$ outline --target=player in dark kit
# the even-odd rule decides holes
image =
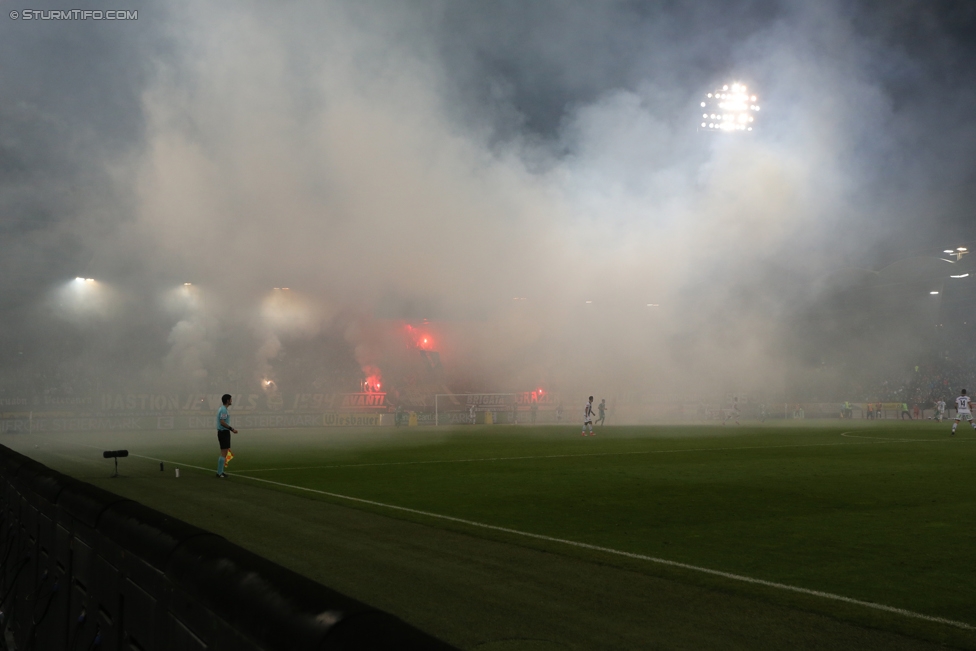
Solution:
[[[220,454],[218,461],[217,478],[226,478],[224,471],[226,465],[233,457],[231,450],[231,433],[237,433],[237,430],[231,427],[229,414],[227,408],[232,405],[232,397],[229,393],[222,396],[222,405],[219,409],[216,416],[217,424],[217,436],[220,449]]]

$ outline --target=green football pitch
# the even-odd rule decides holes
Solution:
[[[606,427],[584,439],[575,427],[474,426],[461,429],[381,429],[251,430],[235,435],[228,480],[216,480],[217,442],[213,431],[7,435],[1,442],[52,467],[212,531],[340,591],[389,612],[461,648],[486,650],[625,649],[896,649],[976,647],[976,435],[965,423],[953,438],[948,424],[904,422],[875,423],[834,421],[828,425]],[[111,480],[112,462],[101,458],[100,450],[127,448],[132,456],[119,462],[122,477]]]

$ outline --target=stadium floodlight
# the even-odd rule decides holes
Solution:
[[[969,272],[964,274],[956,275],[951,275],[950,277],[955,279],[959,279],[968,277],[970,276]]]
[[[930,295],[937,295],[941,292],[937,291],[930,291]]]
[[[947,249],[942,252],[955,257],[955,261],[960,261],[962,257],[969,253],[968,248],[964,246],[961,246],[954,249]]]
[[[77,276],[52,289],[51,298],[55,303],[56,309],[62,317],[71,320],[86,320],[90,318],[105,317],[113,302],[114,294],[111,286],[90,277]]]
[[[746,85],[735,82],[730,85],[726,84],[719,90],[706,94],[706,100],[699,103],[701,107],[708,110],[701,116],[708,121],[700,123],[699,131],[728,133],[743,132],[749,132],[753,130],[755,121],[755,114],[760,111],[756,95],[747,94],[748,89]]]

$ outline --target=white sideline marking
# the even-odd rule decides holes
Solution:
[[[626,551],[488,524],[451,516],[344,495],[251,476],[227,473],[246,479],[340,499],[462,524],[479,528],[601,552],[707,574],[741,582],[789,591],[860,606],[901,615],[906,617],[948,625],[966,630],[976,630],[974,625],[945,618],[923,614],[908,610],[821,591],[770,581]],[[134,454],[133,456],[164,463],[179,464],[174,461]],[[214,469],[187,464],[181,466],[210,472]]]
[[[588,457],[639,455],[696,452],[705,452],[747,450],[830,446],[859,445],[864,443],[849,442],[851,443],[831,443],[797,444],[766,446],[746,446],[711,448],[694,448],[663,450],[651,450],[620,452],[590,453],[485,458],[387,462],[352,464],[340,464],[320,466],[311,466],[251,469],[234,473],[242,476],[246,473],[281,471],[346,468],[432,464],[442,464],[544,459]]]
[[[938,443],[964,441],[971,441],[975,439],[959,438],[953,438],[949,437],[942,439],[915,439],[901,438],[875,437],[859,435],[855,435],[850,432],[845,432],[840,435],[847,438],[854,438],[878,440],[892,442],[934,442]]]

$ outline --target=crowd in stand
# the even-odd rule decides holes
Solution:
[[[901,388],[902,400],[916,404],[930,405],[941,399],[951,402],[959,393],[961,389],[976,390],[976,353],[967,351],[950,358],[946,356],[931,363],[916,366],[908,379]]]
[[[950,404],[963,388],[971,392],[976,391],[976,352],[966,350],[952,355],[944,354],[936,355],[926,361],[905,369],[899,373],[886,376],[878,376],[867,381],[851,382],[846,386],[841,387],[837,397],[860,402],[906,403],[912,408],[917,405],[924,409],[931,409],[940,398]]]

